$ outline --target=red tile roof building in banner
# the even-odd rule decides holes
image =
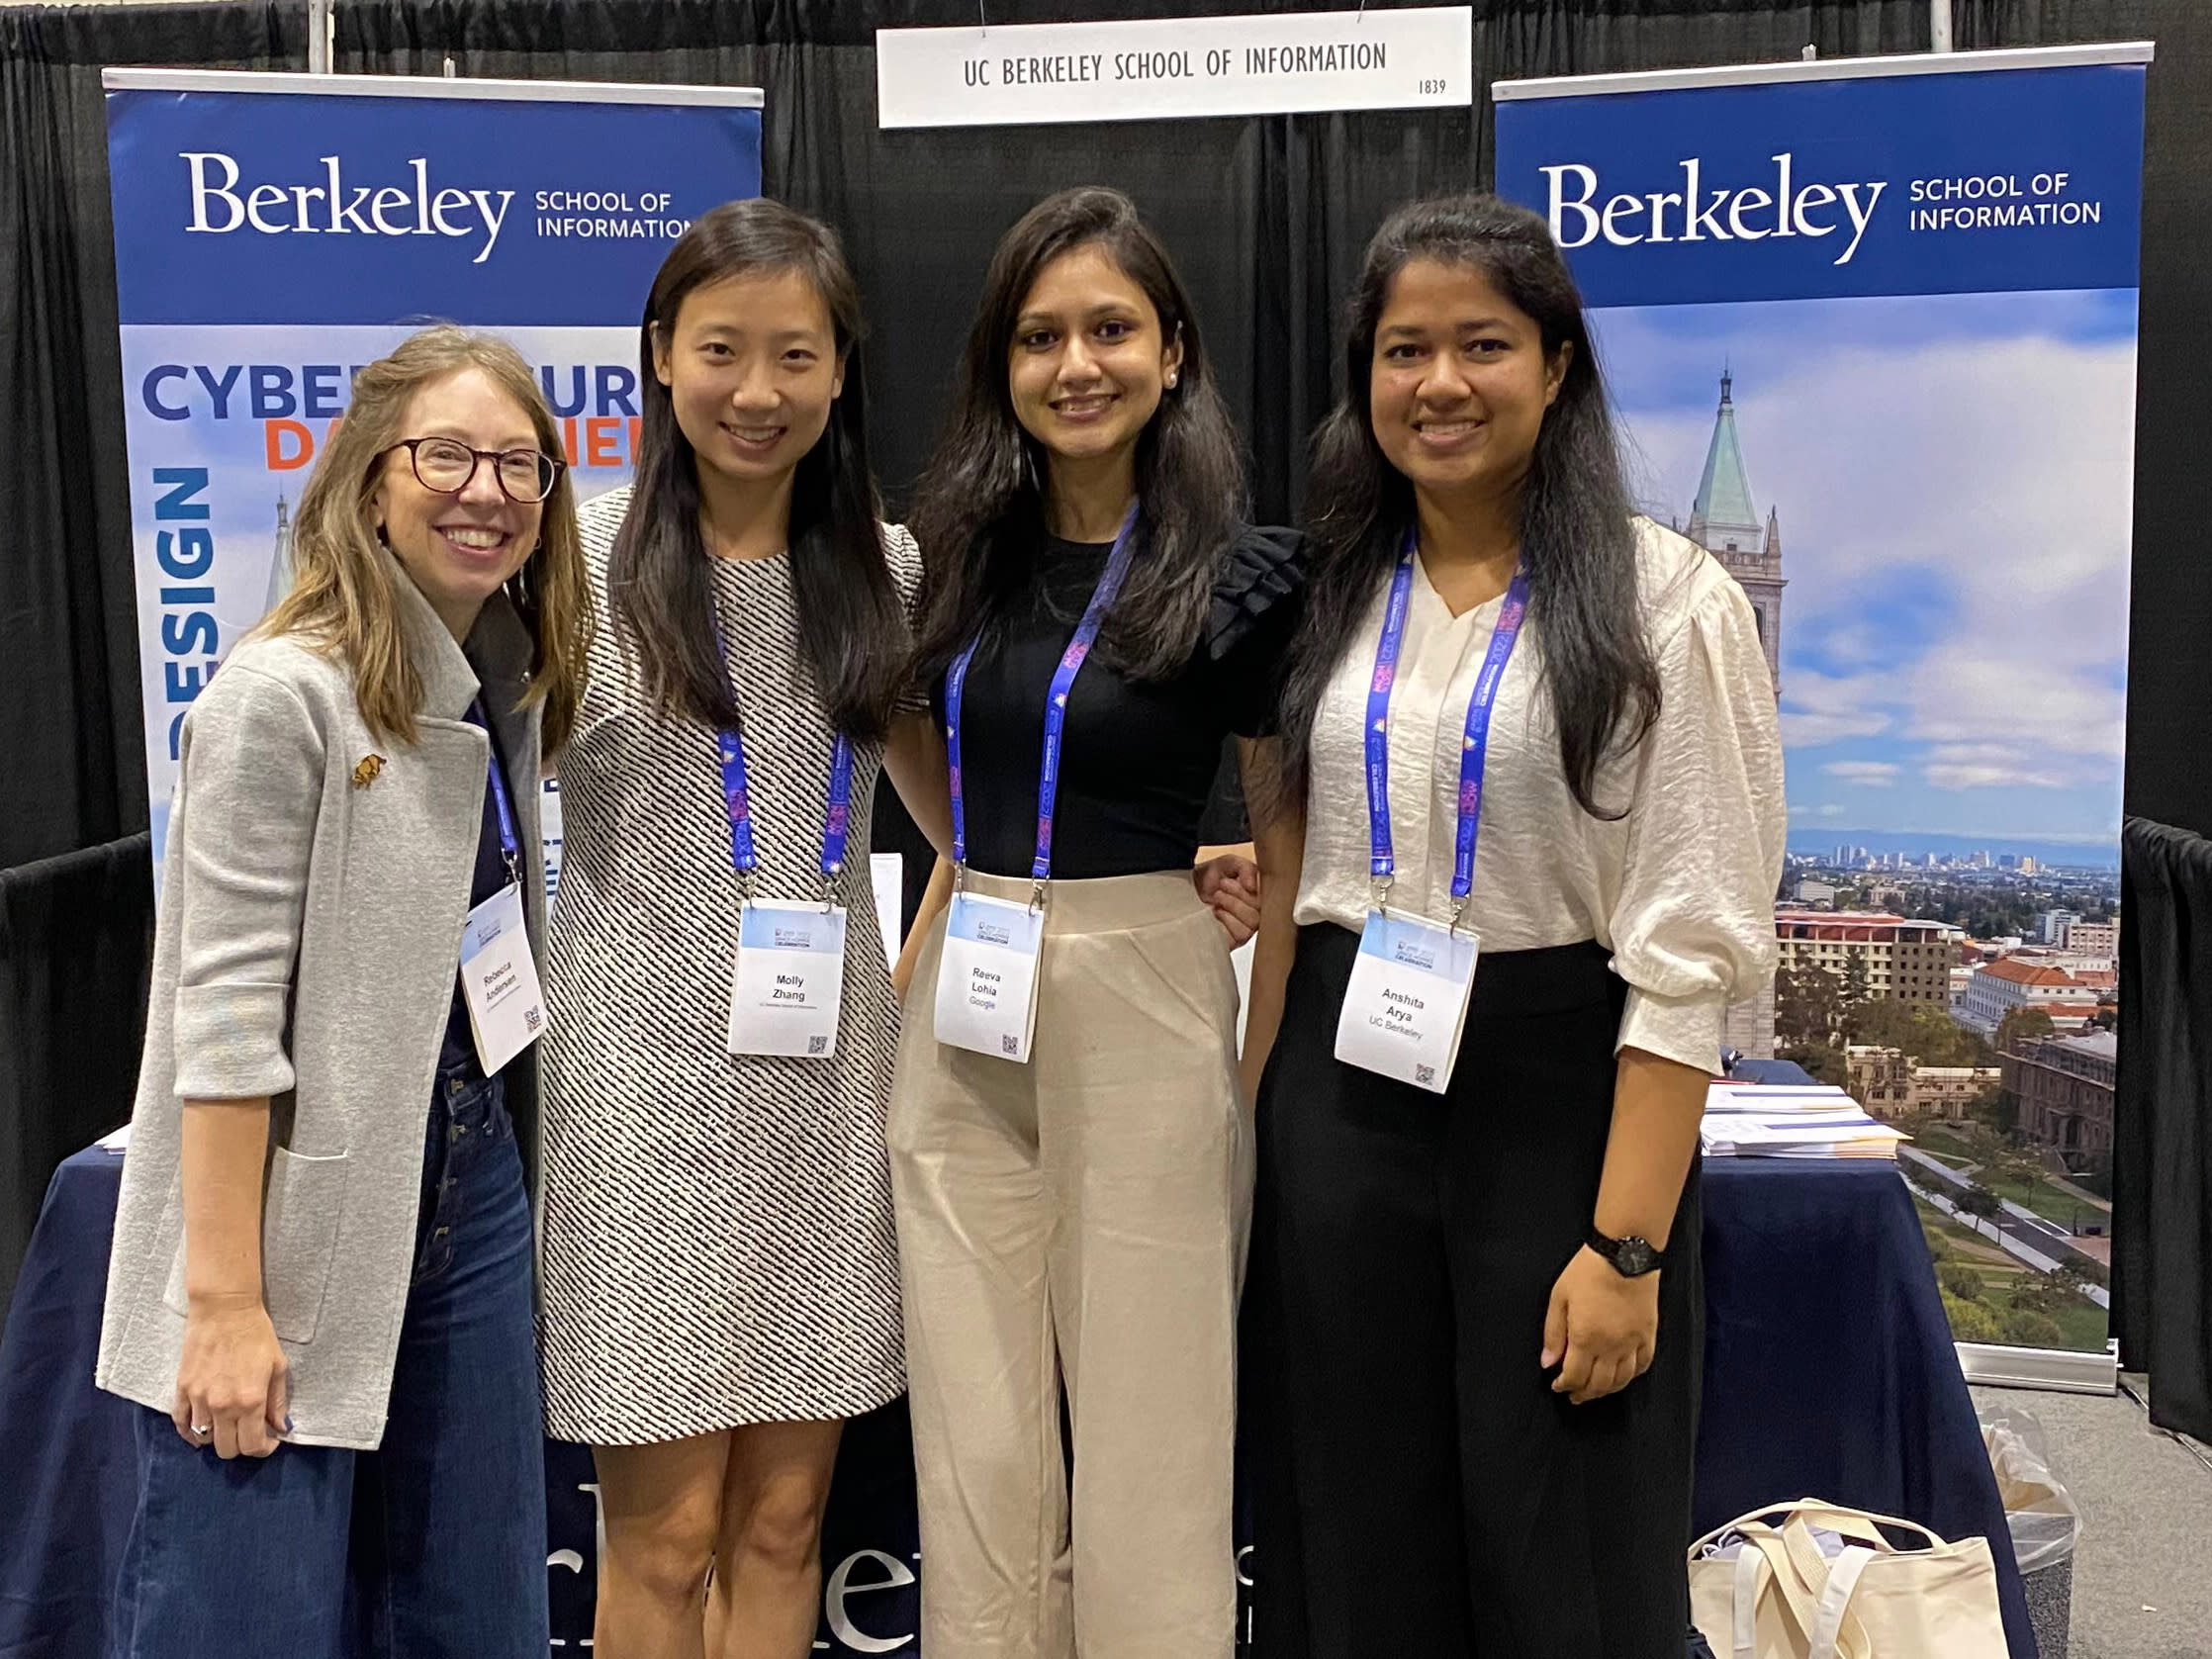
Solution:
[[[2094,1016],[2099,1000],[2111,991],[2110,973],[2074,973],[2065,968],[2017,957],[2006,957],[1978,968],[1956,1015],[1961,1023],[1985,1035],[1993,1035],[2006,1014],[2018,1008],[2041,1008],[2060,1029],[2078,1028]]]
[[[1866,984],[1871,995],[1943,1009],[1950,1005],[1950,972],[1957,956],[1958,929],[1938,921],[1910,919],[1880,911],[1829,912],[1782,907],[1776,914],[1781,968],[1821,968],[1841,979],[1849,976],[1853,960],[1863,961]]]

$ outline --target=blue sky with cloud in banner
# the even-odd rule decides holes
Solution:
[[[1721,367],[1730,367],[1744,466],[1760,512],[1778,507],[1784,556],[1782,687],[1792,827],[1974,835],[1998,852],[2009,839],[2116,846],[2119,828],[2132,500],[2137,293],[2131,289],[1613,309],[1593,314],[1601,357],[1629,439],[1631,488],[1644,510],[1687,523],[1713,425]]]

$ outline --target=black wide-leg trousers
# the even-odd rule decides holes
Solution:
[[[1681,1659],[1688,1616],[1685,1558],[1703,1344],[1698,1176],[1688,1181],[1662,1268],[1660,1326],[1653,1367],[1618,1395],[1576,1408],[1539,1365],[1549,1294],[1592,1224],[1610,1128],[1624,986],[1596,943],[1482,957],[1450,1092],[1441,1098],[1336,1060],[1335,1032],[1358,938],[1324,923],[1302,929],[1281,1030],[1258,1099],[1258,1180],[1244,1314],[1244,1441],[1253,1510],[1253,1654],[1270,1659]]]

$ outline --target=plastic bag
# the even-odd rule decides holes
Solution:
[[[2073,1556],[2082,1522],[2078,1507],[2050,1468],[2044,1433],[2035,1417],[2015,1407],[1988,1403],[1980,1408],[1979,1417],[2008,1523],[2020,1573],[2025,1577]]]

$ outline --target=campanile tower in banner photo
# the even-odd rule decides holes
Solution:
[[[1724,368],[1714,427],[1686,534],[1712,553],[1744,590],[1754,608],[1765,655],[1779,694],[1779,668],[1784,579],[1778,514],[1772,506],[1762,521],[1751,494],[1736,427],[1731,373]]]
[[[1742,587],[1753,607],[1766,660],[1778,694],[1784,578],[1778,512],[1772,506],[1762,520],[1752,496],[1737,431],[1731,373],[1724,367],[1714,426],[1686,534],[1708,550]],[[1773,1058],[1775,1046],[1775,990],[1771,976],[1756,996],[1729,1008],[1724,1028],[1724,1045],[1752,1058]]]

